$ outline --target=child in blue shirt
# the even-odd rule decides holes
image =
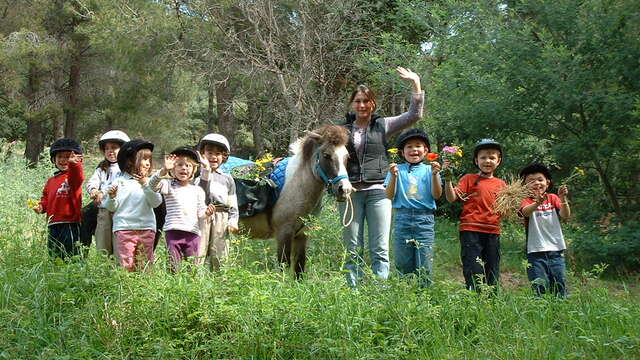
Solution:
[[[392,206],[395,210],[394,221],[394,233],[392,246],[396,267],[401,274],[415,274],[423,277],[423,285],[428,285],[432,282],[428,277],[431,272],[435,234],[434,227],[435,221],[433,213],[436,209],[436,201],[442,194],[442,184],[439,176],[440,164],[434,161],[427,165],[422,162],[429,151],[430,144],[426,133],[418,129],[409,129],[404,131],[399,135],[397,147],[407,163],[390,165],[385,184],[387,197],[392,201]]]

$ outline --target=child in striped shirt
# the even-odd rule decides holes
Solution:
[[[201,233],[199,221],[213,214],[215,209],[212,205],[206,206],[204,189],[192,183],[200,158],[195,150],[189,147],[178,147],[165,157],[162,169],[152,176],[149,182],[151,188],[164,195],[166,206],[166,215],[164,227],[165,234],[173,272],[178,271],[181,262],[188,257],[197,256]],[[202,173],[202,181],[208,181],[208,166]]]

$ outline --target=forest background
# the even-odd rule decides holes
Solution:
[[[506,155],[498,176],[507,178],[532,161],[543,161],[551,166],[555,180],[569,179],[576,216],[571,224],[584,234],[572,245],[586,267],[602,262],[621,273],[640,269],[640,121],[640,13],[634,0],[415,1],[305,0],[297,1],[121,0],[1,0],[0,7],[0,137],[9,143],[19,141],[29,167],[48,157],[43,152],[55,137],[77,137],[88,151],[97,155],[97,138],[108,129],[124,129],[132,138],[141,137],[156,143],[161,154],[178,145],[195,144],[206,132],[221,132],[230,140],[234,155],[253,159],[267,152],[284,157],[288,144],[305,131],[329,123],[340,123],[349,109],[348,96],[357,83],[366,83],[376,89],[381,114],[397,114],[408,108],[409,90],[393,71],[396,66],[406,66],[420,74],[426,94],[425,117],[418,125],[429,132],[435,152],[447,145],[461,145],[466,152],[463,171],[473,171],[469,151],[477,139],[491,137],[503,142]],[[459,208],[444,204],[441,213],[455,219]]]

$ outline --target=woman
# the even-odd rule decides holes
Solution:
[[[372,271],[378,278],[387,279],[389,272],[389,236],[391,221],[391,201],[386,198],[383,184],[388,168],[387,149],[387,139],[396,133],[414,124],[421,118],[424,99],[419,76],[410,70],[402,67],[395,68],[402,79],[410,83],[412,90],[412,101],[408,111],[400,115],[392,117],[383,117],[374,113],[376,106],[375,94],[366,85],[359,85],[352,93],[350,103],[354,113],[347,113],[345,127],[351,132],[348,146],[349,154],[347,169],[350,181],[356,191],[351,195],[353,204],[354,218],[351,224],[343,229],[343,239],[348,255],[345,265],[347,281],[353,288],[363,273],[364,224],[366,219],[368,230],[368,241]],[[345,212],[346,203],[340,203],[341,215]]]

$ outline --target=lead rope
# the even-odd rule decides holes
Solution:
[[[347,227],[352,223],[354,215],[354,209],[351,197],[351,196],[350,192],[346,197],[345,202],[346,202],[345,206],[345,210],[343,215],[342,222],[343,227]],[[349,209],[351,209],[351,214],[350,219],[346,223],[347,212],[348,214]]]

